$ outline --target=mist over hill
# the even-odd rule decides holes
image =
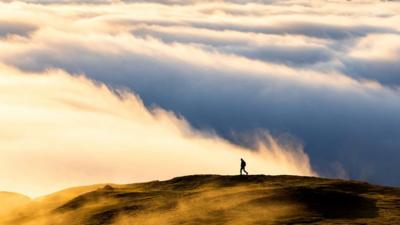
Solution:
[[[400,220],[400,189],[373,185],[364,182],[294,176],[267,176],[263,175],[243,176],[195,175],[191,176],[179,177],[170,180],[122,185],[110,184],[104,184],[67,189],[39,199],[33,200],[21,208],[15,210],[7,216],[2,217],[1,225],[19,224],[24,225],[49,225],[53,224],[66,225],[97,225],[110,224],[114,225],[133,224],[398,224]]]
[[[0,162],[1,189],[37,196],[67,187],[106,182],[137,182],[154,179],[163,179],[190,174],[207,173],[230,174],[239,156],[248,159],[255,173],[305,175],[357,179],[383,185],[399,186],[400,137],[400,1],[337,0],[333,1],[313,0],[151,0],[29,0],[11,1],[0,1],[0,109],[1,113],[0,144],[2,151]],[[181,157],[191,161],[176,168],[176,159]],[[138,166],[150,172],[145,174],[134,170]],[[147,162],[154,160],[156,154],[157,168]]]
[[[0,192],[0,217],[3,215],[10,213],[13,209],[18,208],[27,204],[32,200],[28,197],[24,195],[16,193],[10,192]]]

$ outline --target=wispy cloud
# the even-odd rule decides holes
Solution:
[[[74,77],[61,71],[50,71],[40,74],[27,74],[1,65],[0,86],[2,92],[0,98],[1,125],[0,134],[1,157],[0,172],[1,179],[0,188],[25,193],[36,196],[71,186],[107,182],[129,182],[171,178],[175,176],[203,173],[238,174],[239,158],[244,157],[249,163],[248,170],[254,174],[260,173],[283,174],[317,175],[311,168],[307,155],[303,151],[301,145],[288,145],[272,138],[269,134],[263,135],[254,149],[248,149],[232,144],[214,134],[196,131],[184,119],[177,117],[174,113],[158,108],[147,109],[138,97],[126,92],[115,93],[101,84],[95,84],[83,77]]]
[[[302,141],[314,167],[321,175],[344,176],[387,184],[398,185],[400,173],[395,169],[400,158],[399,148],[400,122],[398,118],[400,111],[399,75],[400,46],[399,3],[375,1],[342,1],[331,2],[294,0],[286,1],[111,1],[75,4],[71,1],[44,1],[6,2],[0,3],[0,21],[13,21],[5,23],[0,22],[0,61],[10,67],[16,67],[24,73],[35,72],[31,79],[35,79],[52,68],[65,70],[69,74],[82,74],[89,79],[106,84],[112,89],[124,89],[138,94],[148,108],[161,107],[185,118],[190,125],[198,129],[216,133],[218,141],[226,142],[221,137],[246,147],[253,145],[237,137],[237,133],[252,133],[255,129],[268,130],[275,135],[288,134]],[[97,90],[90,93],[86,103],[58,98],[59,104],[81,110],[96,111],[102,115],[109,110],[107,101],[99,108],[90,104],[90,100],[98,101]],[[194,144],[184,148],[198,148]]]

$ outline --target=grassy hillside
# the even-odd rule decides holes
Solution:
[[[32,200],[28,197],[20,194],[9,192],[0,192],[0,219],[4,214],[8,214],[12,211],[16,209],[29,203]]]
[[[25,225],[50,224],[73,225],[84,224],[89,225],[112,224],[120,225],[143,224],[400,224],[400,189],[372,185],[361,182],[291,176],[233,176],[197,175],[176,178],[166,181],[161,181],[124,185],[100,185],[66,190],[35,201],[8,216],[3,218],[2,224],[21,224]]]

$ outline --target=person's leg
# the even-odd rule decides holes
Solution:
[[[248,173],[245,169],[244,167],[244,172],[245,172],[247,176],[248,174]]]
[[[242,175],[242,172],[243,168],[241,168],[240,171],[240,175]]]

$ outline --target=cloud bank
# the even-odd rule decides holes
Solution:
[[[237,174],[240,156],[246,158],[249,164],[248,170],[253,173],[315,175],[301,146],[288,143],[279,143],[266,133],[253,150],[234,145],[214,134],[196,131],[183,119],[172,113],[159,108],[147,109],[138,97],[122,91],[117,95],[102,84],[95,84],[83,77],[74,77],[61,71],[51,71],[41,74],[26,74],[1,65],[0,86],[2,90],[0,108],[1,116],[0,143],[2,147],[0,169],[0,188],[29,194],[35,196],[52,192],[69,186],[98,183],[119,182],[129,182],[171,178],[175,176],[203,173]]]
[[[400,156],[400,93],[399,89],[400,59],[400,2],[362,1],[337,1],[333,2],[292,0],[288,1],[118,1],[92,2],[88,4],[83,1],[44,1],[6,2],[0,3],[0,61],[10,67],[16,67],[24,73],[42,74],[51,69],[61,69],[70,74],[83,74],[88,78],[112,88],[122,89],[136,93],[148,108],[159,107],[172,112],[184,118],[196,129],[215,134],[245,148],[257,146],[256,138],[243,138],[262,130],[268,130],[276,136],[289,136],[304,144],[306,152],[310,157],[312,167],[321,175],[363,179],[381,184],[400,185],[400,172],[396,169]],[[1,32],[1,27],[9,26],[12,21],[12,27]],[[95,94],[91,99],[98,99]]]

